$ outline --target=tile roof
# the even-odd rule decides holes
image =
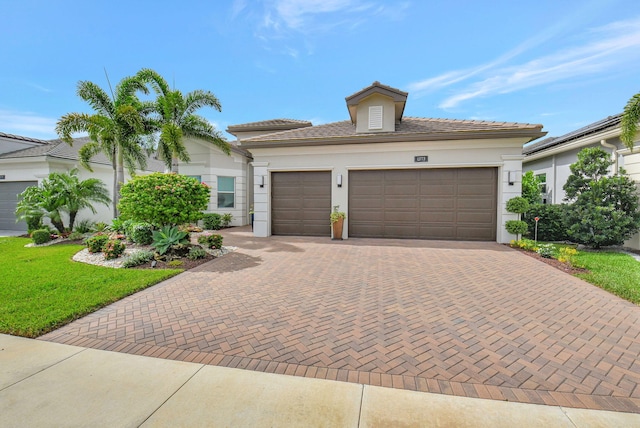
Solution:
[[[276,118],[278,119],[273,119],[255,122],[246,123],[242,124],[232,125],[227,128],[228,131],[247,131],[266,130],[282,128],[290,129],[304,127],[312,126],[312,123],[308,121],[282,118]]]
[[[6,153],[0,155],[0,159],[22,158],[46,156],[55,158],[79,161],[79,156],[78,152],[80,148],[90,141],[89,137],[82,137],[73,139],[73,147],[59,139],[47,141],[42,145]],[[147,163],[147,170],[152,171],[164,171],[164,163],[153,158],[149,157]],[[102,153],[98,153],[93,157],[91,162],[98,164],[112,165],[111,161]]]
[[[34,138],[11,134],[0,132],[0,137],[23,141],[36,143],[43,144],[49,144],[49,142],[45,140],[37,139]]]
[[[600,131],[617,126],[621,120],[622,114],[617,114],[600,120],[558,137],[552,137],[527,145],[523,146],[523,154],[528,155],[565,143],[569,142]]]
[[[353,137],[378,138],[382,136],[402,136],[431,134],[435,136],[445,134],[455,134],[468,132],[501,131],[519,130],[526,131],[541,131],[542,125],[507,122],[497,122],[485,121],[404,117],[394,132],[356,133],[356,127],[348,120],[280,132],[248,138],[241,141],[240,145],[246,145],[250,147],[252,143],[271,142],[283,142],[300,140],[323,139],[336,139]]]

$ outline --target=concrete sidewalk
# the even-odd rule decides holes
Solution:
[[[4,335],[0,335],[0,423],[3,427],[88,426],[96,427],[215,426],[296,426],[361,427],[395,426],[498,427],[617,427],[640,426],[640,415],[506,402],[424,393],[359,384],[272,374],[96,350]]]

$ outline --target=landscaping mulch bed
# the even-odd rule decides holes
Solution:
[[[201,265],[202,264],[215,259],[214,255],[207,254],[207,256],[201,259],[195,260],[191,260],[185,257],[180,259],[182,261],[182,265],[174,267],[168,265],[168,262],[161,261],[157,261],[157,264],[155,268],[151,268],[151,262],[146,263],[142,265],[134,267],[127,269],[180,269],[189,270]]]
[[[531,251],[527,251],[523,249],[517,248],[513,248],[528,256],[536,259],[571,275],[589,273],[588,269],[572,267],[568,264],[560,262],[556,259],[552,258],[546,258],[542,256],[536,252]]]

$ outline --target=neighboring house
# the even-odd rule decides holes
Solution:
[[[242,226],[250,223],[250,211],[253,198],[251,156],[247,151],[238,147],[232,142],[231,147],[231,152],[229,156],[213,145],[203,140],[185,139],[185,145],[191,159],[189,163],[180,162],[178,168],[179,173],[197,178],[211,187],[211,197],[207,212],[214,212],[223,214],[228,213],[233,214],[232,226]]]
[[[495,241],[503,243],[513,238],[504,228],[504,221],[518,217],[505,211],[506,200],[521,194],[522,145],[545,135],[541,125],[516,123],[404,117],[407,93],[374,81],[372,85],[345,98],[350,120],[315,126],[300,121],[289,121],[290,130],[257,129],[255,134],[240,137],[239,145],[253,154],[255,223],[254,234],[261,237],[272,235],[330,235],[329,215],[334,206],[347,213],[344,237],[384,237]],[[249,132],[252,123],[229,128]],[[258,123],[269,129],[269,121]]]
[[[80,165],[78,151],[88,141],[88,137],[74,139],[74,145],[70,146],[60,140],[46,141],[8,134],[0,133],[0,229],[7,230],[26,231],[27,227],[24,221],[16,223],[15,211],[18,200],[17,196],[28,187],[37,185],[52,172],[67,172],[74,168],[79,168],[79,178],[83,180],[91,177],[98,178],[103,181],[109,190],[110,196],[113,191],[113,170],[111,162],[103,154],[99,154],[93,158],[91,165],[93,172],[89,171]],[[81,211],[78,215],[77,220],[88,219],[110,223],[113,216],[113,207],[100,204],[93,205],[97,211],[95,215],[86,209]],[[147,172],[163,171],[163,164],[153,159],[149,159]]]
[[[577,153],[581,150],[588,147],[599,147],[608,152],[612,153],[612,157],[617,161],[620,167],[624,166],[625,159],[621,151],[626,147],[620,140],[620,125],[621,115],[619,114],[598,121],[559,137],[553,137],[523,146],[523,172],[533,171],[535,175],[541,179],[543,203],[558,204],[562,203],[565,196],[563,187],[571,173],[569,166],[577,161]]]
[[[629,176],[638,184],[640,180],[640,136],[636,138],[633,151],[625,147],[620,140],[621,128],[620,124],[622,113],[598,121],[559,137],[549,138],[523,147],[523,171],[531,171],[543,180],[543,203],[559,204],[564,202],[565,193],[563,187],[571,173],[569,166],[577,161],[577,153],[581,150],[588,147],[599,147],[610,153],[614,162],[613,170],[619,167],[624,167]],[[637,235],[625,242],[625,246],[636,249],[640,249],[640,235]]]

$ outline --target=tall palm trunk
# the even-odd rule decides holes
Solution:
[[[173,156],[172,157],[172,161],[171,172],[175,173],[179,173],[179,160],[177,156],[175,155]]]

